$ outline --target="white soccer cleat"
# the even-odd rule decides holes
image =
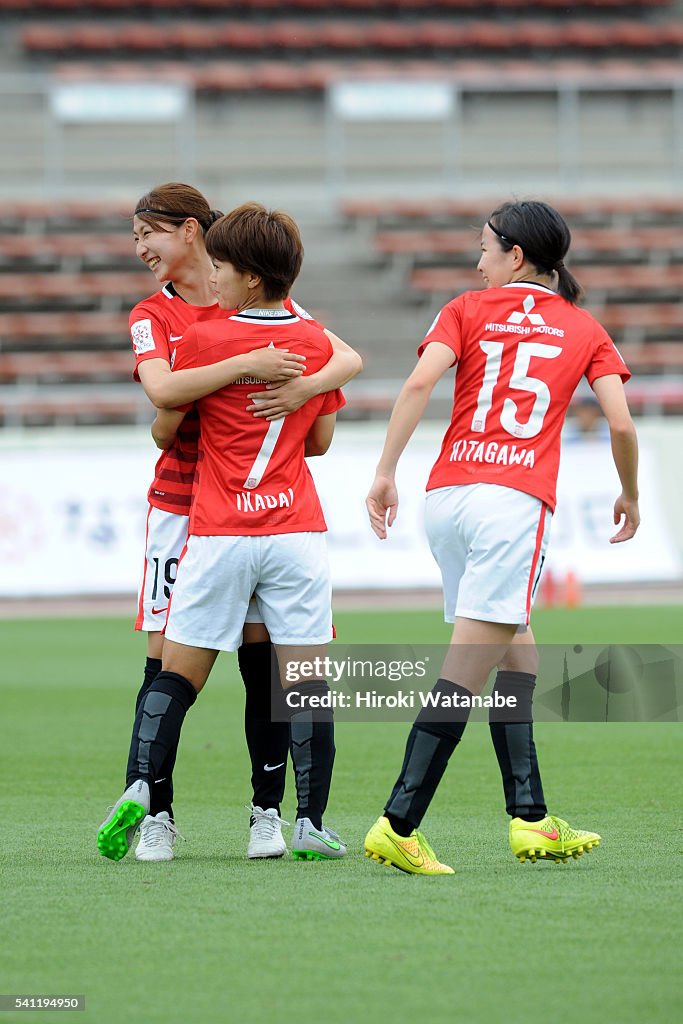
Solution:
[[[269,808],[265,810],[257,806],[250,805],[249,809],[251,813],[250,835],[247,853],[247,857],[251,859],[264,858],[279,858],[287,853],[287,847],[282,832],[282,825],[288,825],[289,823],[280,818],[275,808]]]
[[[156,816],[146,815],[140,825],[140,838],[135,853],[136,860],[144,861],[171,861],[174,857],[174,849],[176,838],[179,834],[174,822],[166,811],[160,811]]]
[[[347,851],[346,846],[337,834],[323,825],[321,829],[316,829],[309,818],[300,818],[296,820],[292,842],[292,855],[294,859],[311,861],[320,860],[338,859],[344,857]]]

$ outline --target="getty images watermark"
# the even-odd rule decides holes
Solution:
[[[457,673],[458,655],[446,645],[351,645],[335,642],[320,656],[287,659],[282,667],[283,688],[273,685],[273,718],[284,720],[297,711],[333,708],[337,720],[374,721],[412,721],[419,711],[438,719],[467,712],[473,720],[494,718],[515,721],[516,698],[494,692],[495,667],[481,694],[469,696],[432,691],[439,677],[452,678]],[[595,722],[679,721],[683,700],[683,645],[539,645],[539,665],[532,712],[535,721]],[[330,686],[330,694],[306,693],[306,683],[324,679]],[[448,654],[450,671],[442,669]],[[460,658],[469,653],[461,649]]]
[[[505,697],[499,694],[464,696],[458,693],[448,694],[413,687],[389,692],[366,688],[365,684],[372,679],[393,684],[428,679],[429,658],[394,660],[347,657],[342,660],[329,656],[309,660],[291,661],[286,664],[285,674],[286,682],[291,684],[309,679],[324,679],[332,685],[362,683],[359,689],[331,689],[328,695],[308,695],[303,686],[290,693],[285,687],[285,703],[291,710],[310,710],[321,708],[372,710],[428,709],[441,710],[453,710],[479,708],[516,708],[517,700],[515,696]]]

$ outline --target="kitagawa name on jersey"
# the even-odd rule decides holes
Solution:
[[[470,439],[461,439],[454,443],[449,462],[477,462],[508,466],[519,465],[533,469],[535,460],[535,453],[534,449],[521,448],[514,444],[500,444],[494,441],[486,443]]]
[[[554,327],[544,324],[535,324],[532,326],[522,324],[489,322],[485,326],[485,331],[494,333],[498,332],[511,333],[519,335],[540,334],[552,335],[558,337],[564,337],[565,333],[563,329]]]
[[[243,491],[236,494],[236,502],[237,510],[241,512],[258,512],[266,509],[285,508],[291,508],[294,503],[294,491],[291,487],[285,492],[280,492],[276,495],[270,494],[261,494]]]

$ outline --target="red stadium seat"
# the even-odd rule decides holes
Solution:
[[[620,351],[629,368],[634,372],[667,370],[672,371],[683,369],[683,342],[670,341],[672,342],[637,344],[627,342],[621,345]]]
[[[125,234],[106,235],[73,233],[49,235],[0,235],[0,266],[6,265],[12,270],[17,263],[38,268],[47,264],[72,269],[95,266],[137,269],[139,264],[135,257],[132,236]]]
[[[84,394],[84,385],[78,388],[78,397],[72,397],[71,391],[55,390],[50,395],[32,396],[13,392],[10,398],[0,394],[0,420],[5,426],[14,425],[33,426],[59,424],[79,425],[98,424],[125,424],[150,422],[149,412],[140,396],[133,392],[130,396],[104,395],[100,384],[95,392],[90,388]]]
[[[286,14],[290,11],[328,11],[330,0],[240,0],[236,3],[229,0],[194,0],[192,6],[197,13],[218,10],[222,13],[233,8],[271,11],[275,10]],[[481,4],[476,0],[382,0],[381,7],[408,12],[414,16],[421,14],[424,9],[438,8],[458,12],[468,10],[481,11]],[[575,8],[586,10],[599,10],[603,12],[620,11],[632,12],[634,8],[642,8],[671,6],[673,0],[576,0]],[[126,12],[131,15],[139,13],[139,5],[133,0],[90,0],[89,6],[108,12]],[[33,0],[32,10],[43,12],[66,12],[82,8],[81,0]],[[376,12],[377,3],[373,0],[336,0],[335,9]],[[147,0],[147,6],[167,13],[188,8],[187,0]],[[490,0],[488,8],[524,12],[529,6],[521,0]],[[538,0],[537,6],[552,11],[559,9],[563,14],[567,7],[566,0]],[[26,5],[26,0],[0,0],[0,9],[24,12]]]
[[[316,26],[312,26],[304,21],[279,21],[273,23],[267,35],[268,45],[286,50],[307,50],[320,44],[320,34]]]
[[[45,382],[84,380],[118,380],[127,382],[131,380],[133,361],[132,351],[121,350],[119,351],[98,351],[94,358],[85,358],[84,352],[0,352],[0,384],[12,383]]]
[[[82,274],[54,273],[34,273],[30,275],[13,273],[0,274],[0,300],[6,303],[14,300],[12,304],[26,306],[37,300],[58,300],[65,302],[75,299],[134,299],[143,297],[155,290],[155,282],[147,270],[137,273],[86,273]]]
[[[367,45],[367,34],[365,28],[353,22],[336,21],[319,24],[317,31],[317,43],[321,48],[342,49],[364,49]]]
[[[93,339],[103,346],[111,347],[111,341],[120,346],[122,338],[128,337],[128,320],[126,314],[98,313],[51,313],[0,313],[0,347],[7,349],[9,343],[22,342],[28,339],[62,344],[64,338],[70,338],[72,342],[78,339]]]
[[[100,53],[131,49],[159,53],[171,48],[198,53],[224,46],[237,50],[256,50],[273,47],[296,52],[329,47],[363,54],[369,50],[387,54],[416,52],[425,47],[445,56],[463,51],[508,51],[515,56],[531,58],[536,54],[551,52],[563,57],[568,50],[617,53],[621,50],[655,54],[662,49],[678,48],[683,42],[683,27],[674,22],[594,19],[574,17],[557,20],[500,20],[495,17],[457,20],[422,18],[418,20],[375,16],[371,19],[349,16],[345,19],[275,19],[264,22],[246,19],[148,22],[132,19],[121,22],[81,22],[59,26],[43,23],[24,26],[19,33],[25,50],[43,52],[78,51]]]

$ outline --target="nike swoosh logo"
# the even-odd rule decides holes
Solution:
[[[170,341],[172,342],[176,342],[182,340],[183,336],[184,335],[176,336],[172,334],[170,336]]]
[[[285,765],[285,762],[281,762],[283,763],[273,766],[269,766],[271,765],[266,764],[263,766],[265,771],[273,771]]]
[[[394,846],[406,859],[413,867],[422,867],[424,864],[424,856],[421,854],[419,859],[415,858],[411,854],[406,851],[404,847],[394,841],[392,837],[386,836]]]
[[[308,832],[309,836],[313,838],[318,840],[326,845],[330,848],[334,850],[339,850],[341,847],[339,842],[327,839],[320,834],[315,832]]]
[[[152,614],[156,615],[167,611],[168,610],[168,606],[166,606],[160,609],[159,609],[152,607],[151,610]]]
[[[527,829],[528,831],[535,832],[546,837],[551,840],[556,840],[560,837],[557,829],[554,829],[550,832],[545,831],[536,829]]]

